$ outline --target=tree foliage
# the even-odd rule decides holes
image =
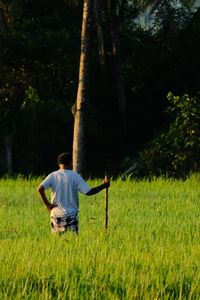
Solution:
[[[180,1],[178,8],[174,5],[166,6],[165,2],[172,5],[171,1],[120,1],[101,1],[101,14],[99,15],[103,33],[105,68],[102,67],[98,54],[99,43],[95,13],[91,19],[88,91],[89,102],[86,112],[86,139],[87,169],[89,174],[102,175],[107,167],[113,175],[120,171],[119,163],[125,156],[137,157],[139,153],[152,138],[159,135],[160,130],[168,128],[171,124],[171,110],[167,116],[164,112],[171,103],[165,101],[166,95],[170,90],[176,95],[197,95],[200,84],[197,74],[200,67],[200,9],[189,9],[189,1]],[[61,151],[72,150],[73,117],[71,113],[71,107],[75,102],[78,83],[78,74],[82,13],[82,1],[12,0],[3,0],[0,4],[0,110],[0,174],[7,172],[6,159],[6,149],[12,149],[13,172],[40,174],[45,173],[56,167],[56,156]],[[144,12],[150,5],[154,14],[149,18],[151,26],[145,28],[137,19],[138,14]],[[123,81],[126,105],[125,113],[120,113],[118,100],[120,76]],[[183,170],[184,165],[177,162],[173,155],[174,163],[172,172],[186,172],[195,165],[186,159],[187,167]],[[120,56],[115,57],[111,27],[115,29],[119,43]],[[191,105],[197,108],[198,102],[194,96],[189,96]],[[122,115],[126,125],[126,140],[122,133]],[[112,15],[107,9],[108,2],[112,3]],[[170,6],[170,15],[166,11]],[[176,131],[181,129],[177,124]],[[165,172],[166,168],[160,168]]]
[[[145,164],[146,171],[147,173],[156,175],[165,174],[182,177],[193,171],[196,172],[200,170],[200,153],[199,149],[200,141],[200,102],[198,97],[190,97],[186,94],[182,96],[176,96],[170,91],[167,96],[169,105],[166,111],[169,117],[170,121],[167,129],[148,144],[146,148],[141,152],[140,157]]]
[[[69,148],[72,138],[71,130],[72,126],[72,118],[70,110],[75,93],[78,65],[74,64],[74,60],[78,61],[79,54],[78,49],[79,42],[77,40],[80,34],[78,29],[81,13],[81,7],[69,7],[68,3],[64,1],[57,3],[54,1],[17,1],[3,1],[1,8],[1,45],[0,59],[1,63],[0,83],[1,81],[0,95],[1,117],[1,152],[2,162],[1,172],[6,172],[6,165],[3,159],[4,155],[4,141],[6,134],[12,134],[14,138],[11,146],[13,149],[14,172],[31,173],[44,172],[53,165],[54,158],[60,149]],[[68,51],[74,47],[75,51]],[[79,17],[77,20],[75,16]]]

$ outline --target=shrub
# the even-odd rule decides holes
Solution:
[[[172,92],[169,92],[167,96],[169,103],[169,105],[166,111],[170,119],[169,125],[165,131],[151,141],[140,154],[140,158],[145,162],[147,173],[151,173],[155,175],[166,173],[172,175],[180,177],[184,176],[193,171],[199,171],[200,167],[200,153],[199,149],[200,143],[200,100],[196,97],[190,97],[186,94],[182,96],[174,96]]]

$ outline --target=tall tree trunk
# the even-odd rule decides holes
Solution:
[[[111,27],[111,33],[113,44],[113,59],[115,75],[116,79],[117,97],[117,101],[119,113],[121,117],[121,125],[120,123],[121,133],[125,139],[126,136],[127,127],[126,122],[126,98],[124,84],[124,80],[122,74],[121,64],[120,51],[120,46],[119,41],[118,30],[114,28]]]
[[[101,11],[100,7],[99,0],[94,0],[94,9],[95,19],[97,27],[98,43],[99,56],[101,65],[104,70],[105,67],[105,54],[104,43],[104,39],[102,27],[101,20]]]
[[[118,110],[121,118],[120,131],[122,139],[125,139],[127,134],[126,112],[127,107],[124,83],[121,66],[120,48],[119,33],[119,24],[116,19],[117,19],[117,16],[115,15],[116,11],[116,2],[114,5],[111,0],[108,0],[107,4],[108,11],[108,15],[110,30],[110,32],[112,40],[112,49],[113,61],[114,73],[116,82],[117,94],[117,100]],[[118,19],[120,19],[120,16],[118,16]],[[123,2],[122,1],[124,7],[124,0]]]
[[[74,118],[74,123],[73,146],[73,170],[79,173],[84,173],[85,163],[85,120],[84,115],[85,117],[86,93],[86,89],[88,74],[88,55],[89,45],[88,47],[89,39],[89,28],[90,6],[90,0],[84,0],[83,11],[82,25],[81,42],[80,67],[79,65],[79,79],[77,96],[76,103],[73,108]]]

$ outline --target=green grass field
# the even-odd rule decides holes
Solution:
[[[113,181],[109,190],[109,225],[106,233],[104,229],[104,191],[94,196],[80,196],[80,233],[78,237],[68,233],[60,237],[51,234],[48,214],[36,190],[41,179],[0,179],[0,299],[74,299],[146,299],[200,299],[200,178],[197,174],[184,181],[157,179],[150,181]],[[101,181],[90,181],[92,187]]]

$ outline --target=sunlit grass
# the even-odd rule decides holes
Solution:
[[[4,179],[0,180],[0,216],[1,220],[0,237],[0,299],[125,299],[200,299],[200,193],[199,176],[195,175],[184,181],[178,181],[159,178],[151,181],[125,181],[117,180],[113,182],[109,191],[109,226],[106,233],[104,229],[104,191],[92,197],[80,196],[80,233],[78,237],[68,234],[61,236],[52,236],[49,223],[49,216],[35,190],[41,179]],[[90,181],[92,187],[101,181]]]

